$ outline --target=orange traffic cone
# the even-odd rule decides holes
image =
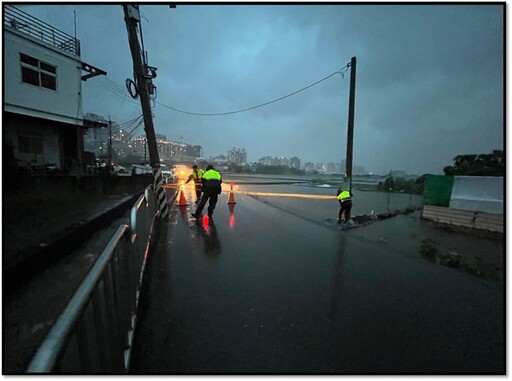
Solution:
[[[179,201],[177,205],[180,206],[186,206],[190,205],[188,204],[183,191],[181,187],[180,186],[180,191],[179,189],[180,194]]]
[[[228,199],[227,204],[236,204],[236,202],[234,196],[233,188],[234,184],[232,183],[230,184],[231,188],[230,193]]]

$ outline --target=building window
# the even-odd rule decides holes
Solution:
[[[53,90],[56,90],[56,84],[57,80],[56,75],[56,66],[54,66],[22,53],[20,53],[20,58],[22,77],[23,82]]]
[[[20,153],[39,154],[43,154],[43,140],[41,136],[35,135],[30,135],[18,135],[18,152]]]

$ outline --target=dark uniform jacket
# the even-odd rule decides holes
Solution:
[[[202,191],[206,193],[207,192],[215,192],[219,195],[221,192],[222,177],[221,177],[220,173],[212,169],[211,169],[203,173],[202,182]]]

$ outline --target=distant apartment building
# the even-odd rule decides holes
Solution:
[[[316,163],[315,168],[315,170],[319,172],[320,173],[325,173],[325,172],[327,168],[325,164],[323,163]]]
[[[122,129],[116,124],[112,124],[111,131],[111,139],[109,128],[99,128],[89,132],[85,138],[86,147],[95,153],[97,157],[108,158],[108,153],[109,141],[112,140],[112,159],[116,160],[127,157],[128,155],[140,157],[140,161],[149,161],[149,153],[145,135],[139,136],[131,136],[128,131]],[[191,145],[186,143],[173,141],[168,141],[166,136],[161,134],[155,134],[160,161],[168,161],[191,160],[201,157],[202,151],[202,147],[198,145]]]
[[[289,167],[290,166],[290,162],[289,158],[281,157],[277,159],[277,160],[279,164],[277,165]]]
[[[202,151],[202,147],[197,145],[192,145],[185,143],[171,140],[167,140],[166,135],[160,134],[155,134],[157,141],[157,145],[159,156],[161,161],[169,161],[192,160],[201,156]],[[142,138],[145,144],[145,137]]]
[[[299,158],[294,156],[290,158],[290,167],[293,168],[300,169],[301,167],[301,162]]]
[[[258,161],[259,164],[269,166],[285,166],[287,167],[300,169],[300,159],[297,157],[288,158],[286,157],[279,157],[263,156],[265,157],[261,157]]]
[[[163,161],[174,161],[187,160],[192,161],[202,156],[202,147],[199,145],[191,145],[186,143],[173,141],[174,140],[165,140],[161,138],[157,140],[157,144],[160,158]]]
[[[111,159],[115,162],[116,158],[131,150],[131,146],[128,142],[129,135],[127,131],[122,129],[117,123],[106,121],[104,117],[102,116],[90,113],[85,113],[84,118],[90,126],[85,132],[84,139],[84,147],[86,151],[93,152],[97,158],[105,160]],[[112,157],[110,157],[109,144],[112,143]]]
[[[342,163],[335,163],[331,162],[327,163],[320,163],[306,162],[303,167],[304,171],[311,172],[316,171],[323,174],[345,174],[345,160],[343,160]],[[361,166],[353,166],[353,175],[360,175],[365,174],[365,169]]]
[[[366,174],[366,171],[364,166],[353,165],[352,168],[352,175],[362,175]],[[345,165],[346,161],[347,160],[343,159],[341,164],[341,168],[339,173],[345,174]]]
[[[273,166],[286,166],[292,168],[303,169],[307,172],[312,172],[316,171],[323,174],[345,174],[344,160],[340,163],[335,163],[331,162],[327,163],[315,163],[308,161],[301,168],[301,159],[295,156],[290,158],[282,157],[263,156],[257,162],[262,165]],[[362,166],[357,166],[353,165],[353,175],[360,175],[365,174],[365,168]]]
[[[54,164],[58,169],[84,173],[86,168],[84,149],[84,130],[92,126],[82,116],[82,96],[81,81],[96,75],[107,74],[81,61],[79,40],[43,22],[11,5],[4,5],[4,12],[4,121],[3,125],[4,147],[10,149],[20,165],[30,169],[44,167],[45,164]],[[82,75],[83,70],[89,74]]]
[[[341,165],[342,164],[329,162],[325,166],[325,173],[330,174],[340,174],[341,172]]]
[[[258,163],[262,165],[270,166],[279,165],[277,161],[277,158],[274,158],[270,156],[265,156],[258,159]]]
[[[312,172],[315,171],[315,164],[312,162],[306,162],[303,169],[308,172]]]
[[[245,149],[243,148],[238,148],[234,147],[229,151],[227,153],[227,160],[232,162],[236,164],[242,164],[247,163],[247,153]]]
[[[191,156],[195,158],[199,158],[202,157],[203,153],[203,151],[202,146],[198,145],[188,145],[187,150],[187,151],[190,155]]]
[[[224,155],[220,155],[213,157],[208,160],[215,165],[221,165],[226,163],[227,159],[228,158]]]

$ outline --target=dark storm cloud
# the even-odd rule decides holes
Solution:
[[[503,7],[494,5],[288,5],[180,5],[173,10],[163,5],[142,5],[143,38],[150,65],[158,67],[158,97],[154,110],[156,131],[172,138],[203,146],[207,155],[223,154],[234,146],[246,148],[252,162],[263,156],[299,156],[303,161],[338,162],[344,158],[345,152],[350,72],[338,74],[307,90],[278,102],[243,113],[223,116],[190,116],[170,110],[163,105],[191,112],[210,113],[233,111],[257,105],[286,95],[321,79],[346,65],[352,56],[357,56],[356,112],[354,142],[354,163],[383,174],[391,169],[402,169],[410,173],[441,173],[443,166],[451,164],[452,158],[460,153],[482,153],[503,147],[503,28]],[[122,87],[126,78],[133,74],[121,5],[26,6],[32,14],[72,34],[74,8],[78,15],[78,36],[82,44],[82,59],[109,72],[107,77]],[[121,123],[141,113],[136,103],[108,89],[104,82],[96,79],[84,83],[84,111],[111,116]]]

